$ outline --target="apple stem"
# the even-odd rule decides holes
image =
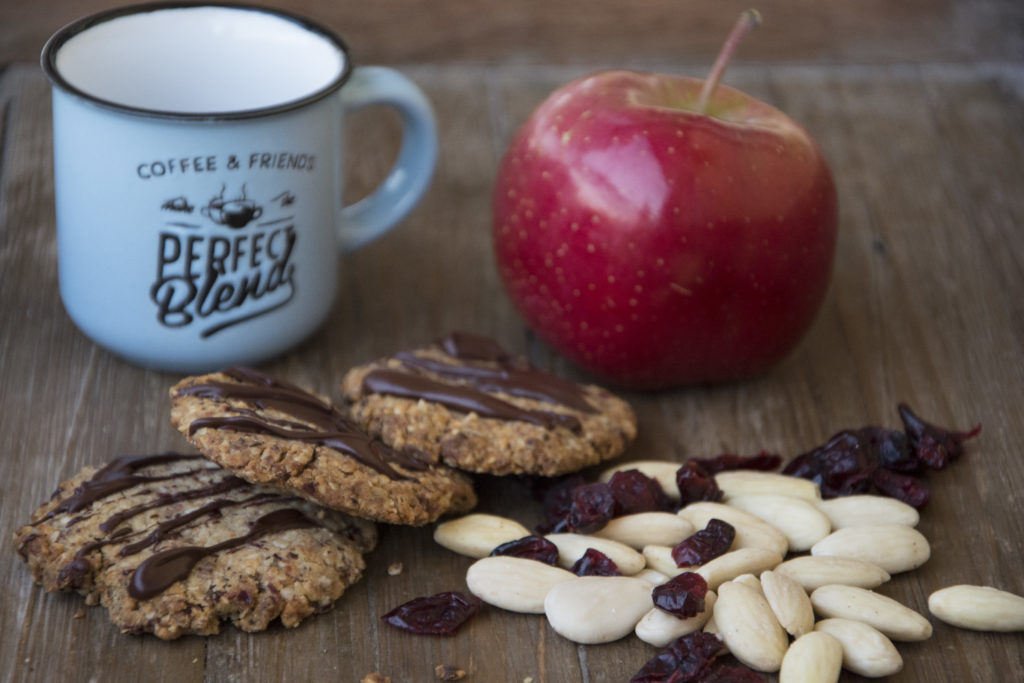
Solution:
[[[720,51],[708,77],[703,86],[696,109],[700,113],[705,113],[710,98],[720,82],[729,62],[743,38],[761,23],[761,14],[755,9],[748,9],[741,14]]]

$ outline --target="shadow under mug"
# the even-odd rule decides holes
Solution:
[[[163,3],[120,8],[79,20],[54,34],[43,49],[42,66],[53,85],[54,164],[60,291],[68,315],[89,338],[132,362],[168,371],[193,373],[268,359],[294,346],[318,328],[333,304],[340,250],[356,249],[390,229],[417,204],[430,183],[437,156],[436,124],[430,103],[413,83],[392,68],[353,66],[345,43],[325,27],[283,11],[232,4]],[[343,207],[343,117],[352,110],[372,104],[392,105],[402,114],[403,136],[398,158],[382,184],[364,200]]]

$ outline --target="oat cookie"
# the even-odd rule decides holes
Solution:
[[[352,369],[343,379],[342,392],[351,405],[351,415],[363,428],[397,450],[419,453],[467,471],[495,474],[532,474],[552,476],[574,471],[620,455],[636,434],[636,416],[628,404],[598,386],[577,384],[532,368],[525,359],[512,356],[491,339],[464,333],[455,333],[435,343]]]
[[[370,520],[400,524],[421,525],[435,520],[443,514],[467,511],[475,505],[476,497],[468,477],[445,466],[404,452],[398,452],[361,430],[326,399],[249,368],[234,368],[218,373],[183,380],[171,389],[173,423],[205,456],[250,482],[280,488],[328,507]]]
[[[59,486],[55,493],[15,535],[16,548],[36,580],[47,590],[78,591],[88,603],[105,605],[113,623],[130,633],[150,632],[171,640],[185,634],[217,634],[224,619],[247,631],[263,630],[275,619],[292,628],[310,615],[327,610],[364,571],[363,555],[377,543],[373,524],[270,489],[251,485],[200,456],[170,453],[118,458],[101,469],[87,468]]]

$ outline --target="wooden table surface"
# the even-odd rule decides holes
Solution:
[[[958,464],[928,477],[934,493],[919,527],[932,544],[932,559],[919,570],[897,576],[879,590],[927,614],[926,597],[940,587],[960,583],[987,584],[1024,594],[1024,458],[1024,67],[1019,60],[864,64],[741,64],[729,71],[727,82],[784,109],[817,137],[834,171],[840,199],[840,231],[833,284],[815,325],[794,353],[766,375],[749,381],[648,394],[624,393],[639,415],[639,437],[623,459],[668,459],[767,449],[795,457],[842,429],[870,424],[900,427],[895,405],[904,400],[939,425],[984,427]],[[334,609],[295,628],[247,634],[226,626],[221,635],[166,641],[122,634],[77,595],[47,594],[35,585],[8,540],[0,560],[0,679],[14,681],[356,681],[376,670],[397,682],[433,681],[435,664],[464,668],[467,682],[625,682],[657,650],[632,637],[604,646],[577,646],[554,633],[543,618],[486,609],[454,638],[413,637],[380,624],[379,615],[410,598],[446,590],[465,590],[464,574],[471,561],[434,545],[429,528],[384,527],[364,579],[345,593]],[[9,538],[63,478],[116,456],[189,447],[169,423],[167,388],[180,377],[131,366],[89,342],[65,316],[57,289],[49,88],[35,64],[21,62],[0,70],[0,537]],[[484,64],[457,62],[402,67],[429,94],[438,114],[442,148],[436,180],[421,206],[394,232],[342,260],[341,293],[330,319],[316,335],[264,369],[337,398],[339,377],[354,364],[460,329],[489,334],[559,375],[587,378],[530,334],[501,289],[490,255],[489,195],[498,160],[515,129],[552,88],[591,69],[589,64],[517,64],[513,61]],[[899,645],[906,666],[893,682],[1024,681],[1024,635],[968,632],[934,621],[935,633],[927,642]],[[395,150],[395,120],[365,114],[352,122],[352,195],[362,193],[379,179]],[[535,523],[539,507],[515,481],[480,478],[481,509]],[[405,572],[390,577],[387,567],[401,561]]]

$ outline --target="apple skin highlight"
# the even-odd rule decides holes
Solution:
[[[555,91],[531,116],[516,135],[500,165],[493,196],[493,238],[496,263],[506,291],[531,328],[577,365],[614,384],[637,389],[659,389],[688,384],[741,379],[761,373],[792,351],[808,329],[821,305],[831,277],[837,230],[837,196],[832,176],[817,144],[805,130],[776,108],[726,86],[716,87],[703,114],[695,111],[705,81],[685,77],[624,71],[605,71],[570,83]]]

